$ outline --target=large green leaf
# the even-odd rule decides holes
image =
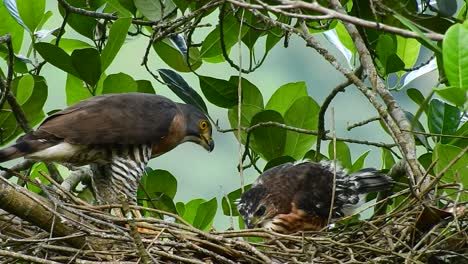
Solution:
[[[169,0],[154,1],[152,0],[134,0],[134,3],[137,9],[146,17],[150,20],[155,21],[157,21],[167,15],[175,9],[175,6],[173,2]],[[164,7],[161,5],[163,3]]]
[[[340,163],[341,166],[345,168],[350,169],[352,168],[352,163],[350,150],[346,143],[345,142],[337,141],[336,144],[336,158]],[[334,156],[333,141],[330,141],[328,148],[329,156],[330,160],[333,160]]]
[[[382,154],[381,153],[382,163],[382,169],[388,169],[392,168],[392,167],[395,163],[395,161],[392,154],[389,150],[385,148],[381,148]]]
[[[237,18],[231,13],[224,18],[223,25],[223,42],[227,51],[237,42],[239,37],[240,25]],[[204,40],[201,48],[200,55],[203,58],[208,58],[217,56],[222,54],[221,43],[219,24]],[[241,38],[246,34],[248,30],[247,26],[243,25],[240,35],[241,35]]]
[[[370,150],[369,150],[364,153],[357,159],[356,160],[353,164],[349,171],[349,173],[352,173],[357,171],[363,169],[365,160],[368,155],[370,152]]]
[[[18,11],[23,22],[24,22],[31,32],[34,32],[37,27],[41,21],[45,11],[45,0],[33,0],[35,1],[27,0],[16,0]]]
[[[138,86],[136,81],[130,76],[126,74],[122,73],[117,73],[119,74],[112,74],[106,77],[103,84],[102,94],[114,93],[118,93],[137,92],[138,90]]]
[[[434,150],[433,155],[433,160],[438,160],[434,168],[434,172],[437,174],[441,173],[449,164],[453,160],[460,154],[462,153],[462,149],[455,146],[441,144],[437,144]],[[463,187],[466,189],[468,185],[468,177],[466,177],[468,174],[468,155],[466,152],[462,157],[447,170],[442,179],[450,183],[454,182],[463,184]],[[461,196],[463,201],[468,201],[468,195],[465,194]]]
[[[186,81],[177,73],[169,69],[159,69],[158,71],[161,77],[165,82],[168,87],[181,99],[186,103],[191,104],[195,106],[203,112],[208,113],[207,107],[202,98],[192,87],[188,85]]]
[[[410,112],[406,111],[404,111],[406,117],[410,123],[412,127],[412,130],[416,132],[425,132],[425,130],[423,126],[420,122],[420,121],[415,119],[414,115]],[[430,150],[431,148],[428,141],[427,140],[426,135],[417,133],[415,133],[414,136],[416,139],[416,143],[418,144],[422,144],[426,149]]]
[[[460,121],[460,113],[459,109],[455,107],[441,101],[437,99],[432,99],[429,106],[428,121],[428,125],[430,132],[438,134],[453,135],[457,129]],[[441,142],[444,143],[448,142],[451,138],[442,137]]]
[[[144,93],[155,94],[155,92],[154,87],[153,87],[151,82],[147,80],[137,80],[137,91],[141,93]]]
[[[275,92],[267,103],[265,109],[273,110],[278,112],[283,116],[286,112],[297,99],[308,95],[306,86],[305,82],[293,82],[295,83],[290,83],[283,85],[275,91]]]
[[[461,127],[455,132],[455,135],[465,137],[463,138],[454,138],[449,141],[449,144],[452,145],[457,146],[462,148],[468,145],[468,122],[465,121]]]
[[[468,23],[466,22],[463,24],[456,24],[450,27],[446,33],[443,42],[443,63],[445,74],[450,84],[450,85],[462,88],[465,92],[468,91]]]
[[[20,51],[23,39],[24,31],[23,27],[18,24],[15,20],[9,13],[7,9],[4,5],[5,4],[0,4],[0,15],[2,22],[1,20],[0,27],[0,36],[2,36],[8,33],[11,34],[12,43],[13,45],[13,49],[15,53],[19,53]]]
[[[174,198],[177,191],[177,181],[175,177],[169,172],[165,170],[148,170],[143,176],[141,180],[141,185],[144,186],[146,193],[150,195],[151,198],[156,198],[162,193],[166,195],[172,199]],[[142,190],[138,190],[138,198],[144,198],[145,194]]]
[[[93,87],[96,85],[100,78],[102,72],[101,69],[101,62],[100,58],[99,53],[96,49],[92,48],[87,48],[85,49],[81,49],[73,51],[71,58],[72,64],[75,69],[78,73],[79,77],[88,84]]]
[[[440,96],[444,99],[451,103],[455,104],[457,106],[462,107],[465,103],[467,101],[467,97],[468,91],[466,91],[459,87],[455,86],[448,86],[450,87],[438,88],[434,88],[434,91]]]
[[[259,112],[263,110],[263,98],[261,93],[259,89],[253,84],[243,77],[241,81],[242,89],[242,100],[241,127],[249,127],[253,116]],[[238,126],[238,107],[237,105],[228,110],[228,117],[231,127],[234,128]],[[238,76],[230,76],[229,82],[237,87],[239,80]],[[245,144],[246,136],[246,132],[241,132],[242,143]],[[234,134],[237,138],[237,132],[234,132]]]
[[[282,156],[273,159],[269,161],[268,162],[263,169],[264,172],[273,167],[286,163],[290,162],[294,162],[297,160],[290,156]]]
[[[410,38],[406,38],[398,36],[396,36],[397,44],[397,48],[396,53],[401,60],[404,64],[404,68],[408,69],[413,67],[416,62],[419,55],[419,53],[421,45],[418,40]],[[403,71],[398,73],[400,74],[400,75],[404,73]]]
[[[206,200],[199,198],[200,199],[195,199],[190,201],[183,206],[183,214],[181,215],[183,219],[187,221],[189,223],[193,224],[194,221],[199,207],[202,203],[206,202]],[[179,214],[182,208],[182,206],[177,203],[178,204],[177,206]]]
[[[207,76],[199,76],[200,87],[207,100],[216,105],[220,107],[226,108],[230,108],[235,106],[238,102],[237,91],[237,86],[228,81]]]
[[[16,89],[16,99],[19,104],[22,105],[27,102],[30,97],[32,96],[34,89],[34,80],[33,76],[28,74],[29,75],[25,75],[19,80],[18,85],[18,89]]]
[[[241,115],[241,126],[244,127],[249,127],[251,123],[252,118],[258,113],[264,109],[260,107],[253,105],[244,105],[242,106]],[[234,106],[234,107],[228,110],[228,117],[230,124],[232,128],[237,128],[238,124],[238,106]],[[245,144],[246,140],[246,134],[245,132],[241,132],[241,139],[242,144]],[[237,138],[238,134],[235,131],[234,134]]]
[[[79,74],[73,65],[71,57],[62,49],[50,43],[41,42],[34,45],[34,46],[37,51],[42,57],[46,61],[60,69],[66,72],[74,75],[79,77]]]
[[[80,101],[88,98],[92,96],[91,92],[85,87],[82,80],[75,76],[70,74],[67,74],[66,85],[66,99],[67,105],[72,105]]]
[[[92,40],[94,39],[94,32],[98,21],[94,18],[68,12],[67,24],[70,26],[77,32],[82,35]],[[93,10],[93,7],[88,6],[101,2],[99,1],[94,1],[72,0],[67,0],[67,3],[75,7],[81,8],[87,10]],[[62,5],[58,5],[59,11],[62,16],[65,16],[65,11]]]
[[[251,138],[251,146],[261,157],[267,161],[277,157],[282,156],[285,147],[286,139],[286,130],[278,127],[261,127],[252,131]],[[271,110],[266,110],[256,114],[252,119],[251,125],[270,121],[280,123],[284,123],[283,117],[278,112]]]
[[[103,73],[111,63],[117,54],[124,42],[126,38],[128,30],[131,24],[131,18],[120,18],[114,22],[109,32],[107,43],[103,50],[101,54],[101,68]]]
[[[191,65],[191,69],[187,64],[186,55],[181,53],[180,51],[174,44],[170,39],[164,39],[161,41],[156,42],[153,44],[153,48],[161,59],[168,65],[172,68],[179,72],[188,72],[193,71],[197,69],[202,65],[202,61],[200,58],[200,53],[197,47],[191,47],[188,53],[189,57],[189,61]]]
[[[31,169],[29,176],[30,179],[36,182],[39,181],[43,184],[45,185],[49,185],[50,183],[40,172],[44,173],[49,174],[49,172],[45,164],[41,162],[34,164]],[[27,183],[27,187],[29,191],[31,191],[35,193],[41,193],[42,189],[39,187],[33,184],[29,183]]]
[[[87,43],[83,41],[76,39],[61,38],[59,43],[59,47],[68,54],[72,55],[71,54],[74,50],[79,49],[87,48],[91,48],[90,44]],[[55,43],[55,40],[52,41]]]
[[[202,203],[201,203],[198,207],[196,215],[193,221],[193,226],[197,228],[202,230],[206,230],[210,228],[210,224],[211,225],[216,214],[217,208],[217,200],[218,199],[214,198],[210,200]]]
[[[318,112],[320,111],[320,107],[310,96],[305,96],[295,100],[293,104],[289,108],[284,115],[284,120],[287,125],[309,130],[313,130],[317,128],[318,120]],[[283,155],[291,156],[296,159],[301,159],[304,155],[312,146],[316,140],[316,136],[307,134],[304,134],[288,130],[286,133],[286,141]]]

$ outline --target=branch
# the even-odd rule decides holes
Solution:
[[[375,121],[379,121],[380,119],[380,117],[378,116],[376,117],[372,117],[362,121],[349,125],[348,124],[347,130],[349,131],[357,127],[363,126]]]
[[[316,1],[309,3],[302,1],[294,1],[284,0],[280,1],[283,5],[270,6],[260,1],[261,5],[251,4],[237,0],[227,0],[234,5],[242,7],[251,10],[266,10],[284,15],[290,17],[294,17],[306,20],[313,20],[336,19],[356,25],[368,28],[376,29],[409,38],[422,39],[422,37],[418,33],[384,24],[366,20],[345,14],[322,6]],[[322,14],[322,16],[307,15],[284,11],[285,10],[296,10],[301,9],[311,10]],[[424,36],[431,40],[438,41],[443,39],[444,35],[436,33],[424,33]]]
[[[319,161],[320,152],[321,146],[321,140],[324,138],[325,134],[325,123],[324,119],[326,111],[331,102],[339,92],[344,92],[344,91],[348,86],[352,84],[352,83],[349,79],[344,82],[333,89],[332,91],[327,97],[321,107],[319,112],[318,121],[318,134],[316,146],[315,161]],[[362,74],[362,67],[359,67],[355,72],[356,75],[359,76]]]
[[[406,117],[404,112],[394,98],[383,82],[379,77],[371,56],[364,41],[360,35],[355,25],[351,23],[344,23],[345,27],[350,35],[360,56],[361,64],[370,79],[373,90],[381,97],[385,104],[388,112],[390,115],[388,118],[386,111],[383,115],[379,110],[382,119],[392,133],[397,142],[402,153],[407,162],[407,170],[410,180],[414,184],[420,180],[424,174],[424,170],[416,158],[416,148],[414,138],[410,133],[402,131],[400,129],[410,129],[411,126]],[[338,0],[331,0],[331,5],[337,12],[344,13],[342,6]],[[359,89],[363,92],[370,95],[367,89],[363,90]]]

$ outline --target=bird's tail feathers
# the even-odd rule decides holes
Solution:
[[[25,141],[21,141],[9,147],[0,150],[0,163],[19,158],[32,153],[45,149],[56,144],[55,142],[51,142],[43,140],[29,140]]]
[[[368,169],[364,169],[351,174],[350,176],[351,178],[350,180],[355,183],[355,186],[357,193],[362,194],[373,192],[377,192],[384,191],[390,189],[393,185],[392,179],[375,169],[370,168]]]

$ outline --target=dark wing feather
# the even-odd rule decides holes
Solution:
[[[62,139],[73,144],[134,144],[157,143],[168,134],[168,130],[175,115],[179,113],[177,105],[169,99],[162,96],[138,93],[129,93],[125,94],[113,94],[98,96],[82,101],[47,118],[40,126],[37,130],[27,135],[22,139],[35,138],[46,138]]]

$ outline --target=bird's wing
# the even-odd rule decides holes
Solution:
[[[168,135],[169,128],[175,116],[181,113],[176,104],[165,97],[154,95],[134,93],[127,94],[116,94],[94,97],[83,101],[51,116],[45,120],[37,130],[33,134],[25,137],[42,138],[51,138],[62,139],[69,143],[76,144],[136,144],[159,143],[160,140]]]

